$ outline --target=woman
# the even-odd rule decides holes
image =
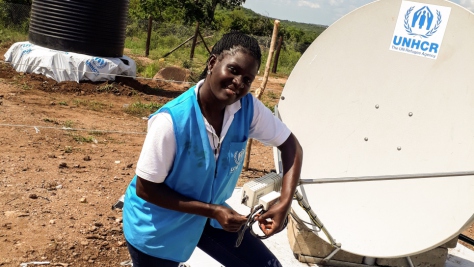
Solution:
[[[241,245],[236,249],[237,232],[247,220],[246,216],[237,213],[225,203],[232,193],[240,174],[248,138],[254,138],[266,144],[278,147],[282,153],[283,171],[284,175],[280,201],[258,218],[260,227],[267,237],[278,232],[283,226],[299,178],[302,161],[302,150],[297,140],[284,124],[273,116],[261,102],[248,93],[261,64],[261,51],[255,38],[239,33],[229,33],[216,43],[207,64],[203,80],[150,116],[147,134],[137,166],[136,175],[126,191],[123,215],[124,232],[134,266],[178,266],[180,262],[188,260],[196,246],[227,267],[238,266],[282,266],[276,258],[259,239],[246,232]]]

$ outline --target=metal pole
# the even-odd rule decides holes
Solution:
[[[409,174],[391,175],[372,176],[358,177],[349,177],[331,178],[309,179],[301,179],[299,184],[314,184],[331,183],[354,182],[378,181],[389,180],[419,179],[422,178],[438,178],[442,177],[465,176],[474,176],[474,171],[467,171],[463,172],[457,172],[435,173]]]

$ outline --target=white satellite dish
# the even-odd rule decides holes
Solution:
[[[299,60],[286,83],[278,108],[281,119],[297,136],[304,149],[304,160],[301,178],[303,182],[314,178],[316,183],[303,184],[298,188],[329,232],[343,250],[368,257],[387,258],[408,256],[423,252],[442,244],[459,235],[462,230],[474,222],[474,63],[474,14],[451,2],[440,0],[427,0],[415,2],[395,0],[380,0],[362,7],[340,19],[320,35]],[[298,217],[309,220],[303,209],[294,204]]]

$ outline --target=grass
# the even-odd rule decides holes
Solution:
[[[74,122],[70,120],[68,120],[64,122],[64,127],[68,128],[72,128],[74,124]]]
[[[107,84],[97,87],[97,91],[100,92],[111,92],[115,90],[116,89],[115,84],[116,83],[109,83],[111,84]]]
[[[73,99],[72,101],[74,106],[79,107],[84,107],[87,109],[95,111],[101,111],[105,109],[106,108],[112,108],[113,106],[113,104],[106,104],[96,101],[87,100],[79,99]]]
[[[98,141],[94,138],[96,137],[90,136],[84,136],[78,135],[74,135],[72,136],[75,141],[81,143],[89,143],[96,142]]]
[[[159,103],[153,103],[155,102],[149,103],[142,103],[139,99],[138,101],[131,104],[123,108],[124,112],[130,115],[140,117],[147,116],[154,112],[163,106],[163,104]]]
[[[24,41],[28,40],[28,34],[27,30],[26,32],[21,30],[0,26],[0,44],[5,45],[12,44],[16,42]]]

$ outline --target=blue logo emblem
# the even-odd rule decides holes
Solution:
[[[404,23],[404,27],[407,33],[410,35],[420,36],[424,38],[428,38],[438,31],[438,29],[442,21],[442,17],[440,11],[436,10],[437,19],[435,24],[433,25],[434,16],[430,9],[426,6],[425,6],[414,12],[412,16],[410,16],[415,6],[411,6],[413,7],[409,8],[405,15]],[[411,18],[411,23],[409,22]]]
[[[24,57],[22,56],[28,54],[32,52],[32,49],[33,45],[29,44],[22,44],[20,47],[21,55],[20,53],[20,58]]]
[[[107,65],[107,61],[102,58],[96,57],[95,57],[91,59],[88,59],[85,63],[90,69],[94,74],[96,76],[98,76],[100,74],[99,69],[102,69],[106,67]]]
[[[107,62],[102,58],[95,57],[93,60],[95,64],[95,66],[99,69],[101,69],[105,67],[106,65],[107,67]]]

